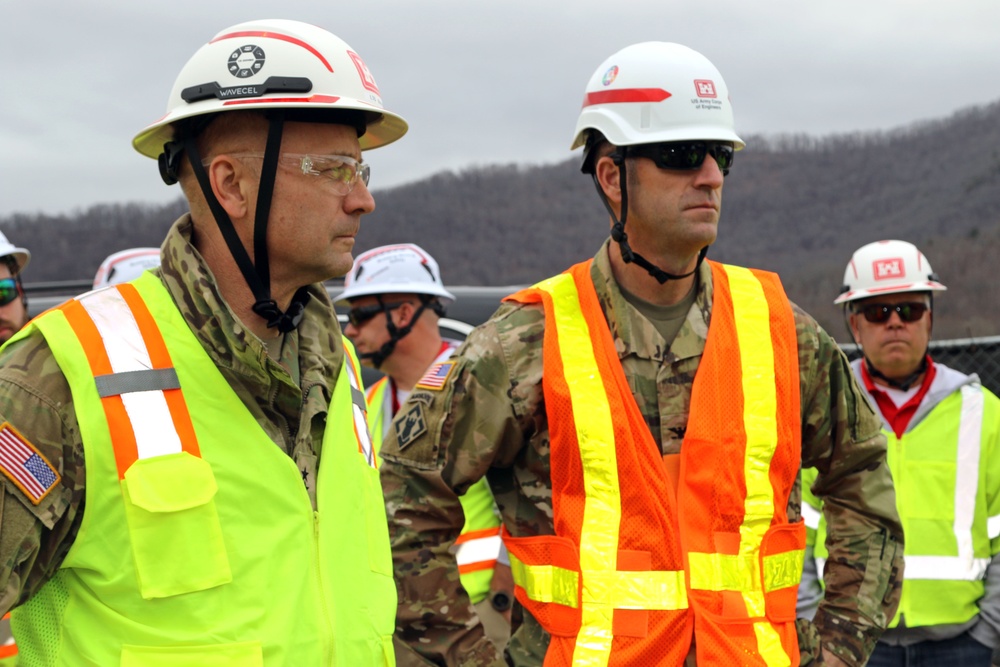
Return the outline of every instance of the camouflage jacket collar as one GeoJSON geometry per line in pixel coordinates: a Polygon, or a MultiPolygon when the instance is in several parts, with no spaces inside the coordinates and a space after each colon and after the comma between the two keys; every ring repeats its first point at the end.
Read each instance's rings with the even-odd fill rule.
{"type": "Polygon", "coordinates": [[[601,247],[595,256],[591,268],[591,275],[601,306],[615,342],[616,349],[621,360],[632,354],[643,359],[672,362],[677,360],[700,356],[703,352],[707,335],[712,299],[712,286],[711,269],[707,263],[702,263],[697,275],[697,295],[684,323],[668,350],[665,341],[648,320],[625,299],[613,275],[609,255],[610,238],[601,247]]]}
{"type": "Polygon", "coordinates": [[[240,322],[222,296],[211,270],[191,241],[193,225],[189,214],[185,214],[172,225],[163,244],[160,273],[163,281],[188,324],[217,366],[234,371],[251,383],[260,383],[261,389],[270,391],[270,385],[276,380],[298,389],[317,384],[321,385],[328,399],[331,394],[331,381],[343,360],[343,350],[340,341],[340,327],[325,289],[320,285],[310,287],[311,296],[302,322],[297,330],[288,333],[283,345],[279,363],[270,357],[264,343],[240,322]]]}

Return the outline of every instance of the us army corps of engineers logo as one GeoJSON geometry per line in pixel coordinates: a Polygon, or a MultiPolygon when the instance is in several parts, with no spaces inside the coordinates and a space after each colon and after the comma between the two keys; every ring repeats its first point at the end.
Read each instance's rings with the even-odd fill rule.
{"type": "Polygon", "coordinates": [[[254,45],[245,45],[232,52],[229,58],[228,65],[229,72],[234,76],[241,79],[251,77],[258,73],[262,68],[265,62],[265,55],[263,49],[254,45]]]}

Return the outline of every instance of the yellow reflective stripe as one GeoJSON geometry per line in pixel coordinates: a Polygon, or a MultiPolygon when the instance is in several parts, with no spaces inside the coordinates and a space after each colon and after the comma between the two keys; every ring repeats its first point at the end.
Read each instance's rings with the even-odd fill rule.
{"type": "Polygon", "coordinates": [[[766,621],[760,621],[753,624],[758,646],[758,652],[768,667],[790,667],[791,661],[781,643],[780,638],[772,625],[766,621]]]}
{"type": "Polygon", "coordinates": [[[550,565],[528,565],[519,560],[513,553],[509,553],[510,566],[514,582],[523,588],[530,599],[545,603],[556,603],[576,608],[579,597],[578,584],[579,578],[576,572],[550,565]]]}
{"type": "Polygon", "coordinates": [[[617,557],[621,514],[617,462],[612,418],[601,375],[598,368],[586,319],[582,311],[574,279],[571,274],[562,274],[538,284],[539,288],[549,293],[553,302],[553,315],[565,377],[569,392],[581,456],[586,498],[580,538],[580,564],[583,576],[582,626],[575,645],[573,665],[598,665],[607,663],[611,650],[613,609],[612,602],[592,586],[591,578],[599,572],[613,572],[617,570],[617,557]]]}
{"type": "Polygon", "coordinates": [[[618,571],[586,573],[585,587],[591,589],[592,597],[610,601],[610,607],[620,609],[677,610],[688,608],[688,602],[683,571],[618,571]]]}
{"type": "Polygon", "coordinates": [[[688,554],[692,590],[735,591],[749,593],[762,590],[756,554],[727,555],[716,553],[692,553],[688,554]]]}
{"type": "Polygon", "coordinates": [[[764,580],[764,591],[767,592],[791,586],[796,586],[800,583],[805,553],[804,549],[765,556],[763,560],[764,580]]]}
{"type": "MultiPolygon", "coordinates": [[[[741,361],[741,376],[744,404],[744,425],[747,441],[744,463],[744,476],[747,491],[744,520],[740,528],[740,554],[759,554],[764,536],[773,518],[773,491],[769,476],[769,467],[777,446],[777,401],[775,381],[773,344],[771,339],[769,307],[760,282],[748,269],[725,265],[732,297],[735,323],[741,361]]],[[[754,623],[759,653],[769,667],[783,667],[790,664],[776,631],[769,622],[754,623]]],[[[742,596],[750,617],[765,616],[763,589],[744,591],[742,596]]]]}

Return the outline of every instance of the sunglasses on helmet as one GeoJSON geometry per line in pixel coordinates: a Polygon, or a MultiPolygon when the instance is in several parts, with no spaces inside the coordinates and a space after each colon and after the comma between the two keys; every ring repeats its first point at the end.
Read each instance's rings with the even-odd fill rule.
{"type": "Polygon", "coordinates": [[[733,142],[708,141],[677,141],[628,146],[628,155],[649,158],[661,169],[680,170],[686,171],[700,169],[707,155],[711,155],[724,175],[728,174],[733,164],[735,151],[733,142]]]}
{"type": "Polygon", "coordinates": [[[929,309],[927,304],[919,302],[903,302],[894,304],[882,303],[870,303],[862,305],[859,310],[868,322],[878,324],[888,322],[893,312],[897,313],[902,322],[911,323],[920,320],[929,309]]]}
{"type": "Polygon", "coordinates": [[[21,294],[21,290],[15,277],[0,279],[0,306],[4,306],[16,300],[21,294]]]}

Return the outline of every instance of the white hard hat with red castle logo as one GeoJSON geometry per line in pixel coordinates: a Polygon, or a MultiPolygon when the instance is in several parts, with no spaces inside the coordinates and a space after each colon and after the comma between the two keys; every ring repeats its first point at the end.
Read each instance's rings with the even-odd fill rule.
{"type": "Polygon", "coordinates": [[[939,282],[926,257],[911,243],[898,240],[884,240],[865,245],[856,251],[846,268],[842,293],[834,300],[835,305],[885,294],[947,290],[945,286],[939,282]]]}

